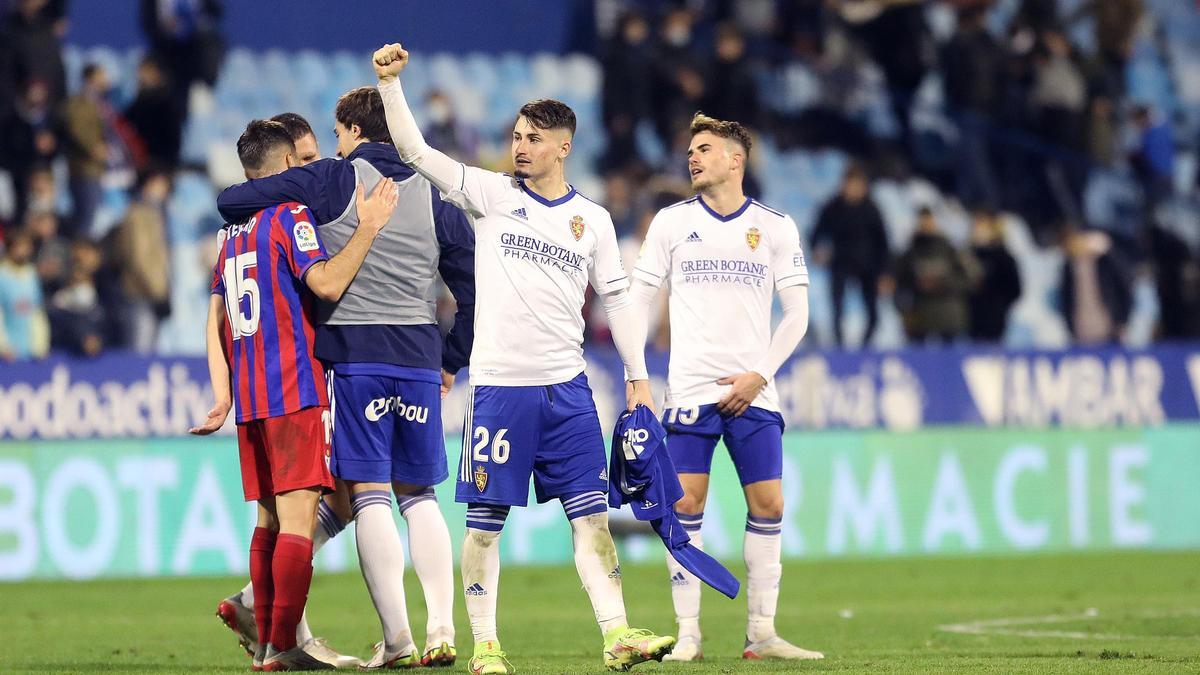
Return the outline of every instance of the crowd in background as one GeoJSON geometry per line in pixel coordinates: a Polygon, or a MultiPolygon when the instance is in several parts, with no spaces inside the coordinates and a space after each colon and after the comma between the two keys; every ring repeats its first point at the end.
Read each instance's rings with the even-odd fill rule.
{"type": "MultiPolygon", "coordinates": [[[[1022,293],[1018,266],[1005,245],[1005,213],[1022,218],[1040,247],[1061,247],[1064,257],[1057,304],[1073,339],[1080,344],[1111,344],[1122,340],[1130,318],[1136,274],[1155,274],[1161,318],[1156,338],[1173,339],[1200,337],[1200,322],[1188,318],[1200,310],[1200,257],[1177,233],[1158,221],[1162,206],[1177,197],[1175,124],[1147,102],[1133,100],[1126,89],[1127,69],[1137,39],[1157,39],[1143,0],[1021,0],[1006,26],[989,21],[995,0],[956,0],[939,3],[954,19],[953,30],[939,35],[930,27],[928,0],[824,0],[652,3],[600,1],[597,26],[609,29],[597,52],[604,71],[604,119],[610,144],[599,165],[620,214],[617,224],[636,238],[646,217],[664,198],[688,193],[683,158],[688,120],[694,111],[745,122],[783,147],[836,147],[854,158],[839,191],[821,209],[808,243],[813,264],[829,268],[835,343],[871,345],[881,300],[894,302],[909,342],[1001,341],[1010,309],[1022,293]],[[940,190],[940,204],[914,205],[917,227],[910,241],[890,241],[869,189],[876,178],[903,179],[916,175],[940,190]],[[1115,225],[1086,222],[1085,191],[1091,174],[1118,169],[1132,173],[1141,192],[1115,225]],[[800,63],[819,81],[819,101],[794,114],[766,107],[763,73],[800,63]],[[872,71],[883,75],[894,128],[882,132],[866,123],[859,107],[872,71]],[[966,212],[972,223],[969,244],[957,247],[940,229],[934,206],[966,212]],[[844,340],[841,318],[848,288],[859,290],[868,318],[859,339],[844,340]],[[943,125],[920,123],[919,91],[930,75],[940,75],[943,125]],[[657,162],[647,157],[647,131],[665,151],[657,162]],[[1081,48],[1070,38],[1090,26],[1090,48],[1081,48]]],[[[751,174],[747,192],[758,197],[759,183],[751,174]]]]}
{"type": "MultiPolygon", "coordinates": [[[[1075,341],[1086,345],[1120,342],[1131,313],[1135,275],[1152,274],[1159,293],[1161,338],[1200,338],[1200,261],[1178,232],[1159,222],[1165,206],[1181,198],[1175,149],[1193,140],[1176,137],[1180,124],[1127,92],[1127,68],[1136,41],[1154,32],[1144,0],[1021,0],[1006,26],[990,21],[993,0],[593,0],[589,28],[603,74],[602,115],[608,143],[596,166],[629,265],[656,209],[691,195],[684,160],[688,121],[695,111],[742,122],[783,149],[833,147],[852,157],[839,190],[820,208],[807,242],[811,265],[828,270],[837,345],[871,345],[880,303],[894,303],[910,342],[1001,341],[1023,285],[1017,263],[1005,245],[1008,216],[1021,217],[1041,247],[1061,247],[1064,254],[1058,306],[1075,341]],[[871,190],[876,180],[913,177],[930,181],[940,192],[939,203],[914,205],[917,226],[910,241],[891,241],[871,190]],[[1118,168],[1133,173],[1141,192],[1115,228],[1087,222],[1084,191],[1093,172],[1118,168]],[[816,103],[794,112],[766,104],[769,74],[792,64],[804,66],[818,81],[816,103]],[[872,72],[883,76],[893,123],[887,130],[864,122],[860,104],[872,72]],[[957,244],[942,231],[937,215],[948,205],[971,218],[969,243],[957,244]],[[850,293],[860,294],[868,317],[862,336],[844,336],[841,318],[850,293]],[[920,101],[922,84],[940,75],[942,125],[929,124],[920,101]],[[954,15],[952,30],[934,31],[928,19],[933,4],[954,15]],[[1086,49],[1072,40],[1082,26],[1091,28],[1086,49]]],[[[85,67],[77,87],[69,88],[61,50],[67,27],[65,0],[0,0],[0,169],[11,178],[14,209],[0,217],[0,359],[40,357],[52,348],[91,356],[106,349],[154,350],[159,322],[172,312],[166,210],[193,88],[214,86],[225,47],[218,29],[223,7],[217,0],[141,1],[141,18],[148,50],[137,70],[137,93],[124,105],[115,104],[108,73],[95,63],[85,67]],[[124,186],[131,195],[127,212],[111,227],[95,227],[104,188],[124,186]]],[[[478,132],[456,121],[450,99],[436,92],[423,103],[429,142],[469,161],[478,143],[478,132]]],[[[747,193],[763,194],[752,151],[747,193]]],[[[666,345],[667,322],[659,315],[652,338],[666,345]]],[[[602,320],[588,339],[605,340],[602,320]]]]}
{"type": "Polygon", "coordinates": [[[217,80],[223,47],[217,27],[222,6],[211,0],[166,3],[142,0],[141,18],[148,49],[137,70],[137,93],[124,107],[116,104],[110,75],[97,63],[85,66],[78,87],[69,91],[61,42],[68,29],[65,0],[11,0],[0,3],[0,169],[8,174],[13,191],[12,212],[0,219],[5,251],[0,266],[0,360],[43,357],[50,349],[90,356],[107,349],[129,349],[148,354],[154,350],[160,321],[171,313],[169,253],[166,207],[179,161],[190,90],[195,85],[211,87],[217,80]],[[96,221],[106,187],[124,187],[131,193],[127,210],[115,225],[100,232],[96,221]]]}

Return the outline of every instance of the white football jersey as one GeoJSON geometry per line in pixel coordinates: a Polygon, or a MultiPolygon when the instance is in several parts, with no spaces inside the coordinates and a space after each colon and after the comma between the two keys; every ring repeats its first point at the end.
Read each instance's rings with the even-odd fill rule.
{"type": "Polygon", "coordinates": [[[613,224],[607,210],[576,192],[573,187],[560,199],[548,200],[528,190],[523,182],[509,175],[465,166],[460,186],[442,197],[467,212],[475,227],[475,334],[469,369],[472,385],[522,386],[555,384],[569,381],[585,370],[583,346],[585,292],[589,283],[602,295],[625,289],[630,284],[621,259],[613,224]]]}
{"type": "MultiPolygon", "coordinates": [[[[725,217],[713,212],[698,196],[660,210],[650,226],[632,275],[653,286],[668,282],[671,345],[665,407],[692,407],[716,403],[728,393],[729,385],[718,385],[716,380],[756,368],[770,344],[773,290],[808,284],[808,274],[796,224],[791,218],[748,198],[739,210],[725,217]]],[[[752,405],[778,412],[778,399],[772,379],[752,405]]]]}

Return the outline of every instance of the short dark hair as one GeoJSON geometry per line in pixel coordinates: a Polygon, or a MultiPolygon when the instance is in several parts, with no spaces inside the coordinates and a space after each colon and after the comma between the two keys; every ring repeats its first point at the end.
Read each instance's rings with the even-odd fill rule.
{"type": "Polygon", "coordinates": [[[335,109],[335,119],[347,129],[354,125],[358,125],[362,137],[371,142],[379,142],[392,143],[389,132],[381,96],[376,88],[364,86],[348,91],[338,99],[335,109]]]}
{"type": "Polygon", "coordinates": [[[277,122],[283,125],[291,137],[293,141],[298,141],[306,135],[315,135],[309,122],[302,116],[293,112],[284,112],[271,117],[270,121],[277,122]]]}
{"type": "Polygon", "coordinates": [[[282,148],[294,152],[295,148],[294,141],[283,124],[273,121],[256,119],[251,121],[237,141],[237,152],[243,168],[249,171],[259,171],[267,161],[272,153],[282,148]]]}
{"type": "Polygon", "coordinates": [[[103,72],[103,66],[97,62],[90,62],[83,67],[82,74],[82,81],[85,83],[89,82],[97,73],[103,72]]]}
{"type": "Polygon", "coordinates": [[[690,126],[690,132],[692,136],[704,132],[708,132],[725,139],[733,140],[742,146],[748,158],[752,145],[751,134],[740,122],[719,120],[705,115],[701,112],[697,112],[693,117],[690,126]]]}
{"type": "Polygon", "coordinates": [[[165,178],[169,184],[173,184],[174,175],[173,171],[166,165],[162,163],[153,161],[138,173],[135,185],[135,189],[136,193],[140,193],[146,186],[149,183],[157,178],[165,178]]]}
{"type": "Polygon", "coordinates": [[[567,129],[572,137],[575,133],[577,126],[576,116],[573,110],[563,102],[553,99],[539,99],[527,103],[520,108],[519,115],[525,117],[532,126],[541,130],[567,129]]]}

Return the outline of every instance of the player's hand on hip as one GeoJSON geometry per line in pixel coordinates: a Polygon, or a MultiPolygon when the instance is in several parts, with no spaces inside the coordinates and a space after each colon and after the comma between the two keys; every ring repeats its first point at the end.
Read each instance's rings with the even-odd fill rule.
{"type": "Polygon", "coordinates": [[[627,382],[626,390],[627,400],[627,411],[633,411],[639,404],[644,405],[653,412],[656,412],[653,400],[652,392],[650,387],[649,380],[635,380],[627,382]]]}
{"type": "Polygon", "coordinates": [[[358,227],[367,227],[377,233],[382,230],[389,220],[396,207],[398,200],[398,189],[396,184],[391,178],[383,178],[378,182],[368,198],[364,195],[365,190],[361,183],[357,185],[356,208],[360,223],[358,227]]]}
{"type": "Polygon", "coordinates": [[[396,78],[408,63],[409,53],[398,43],[392,43],[384,46],[374,52],[372,62],[378,79],[382,82],[386,82],[396,78]]]}
{"type": "Polygon", "coordinates": [[[217,431],[223,426],[227,416],[230,411],[232,406],[230,401],[217,401],[214,406],[207,414],[206,418],[203,423],[198,426],[189,429],[189,433],[195,435],[209,435],[217,431]]]}
{"type": "Polygon", "coordinates": [[[441,380],[440,393],[441,399],[445,399],[452,388],[455,381],[455,374],[442,370],[441,373],[441,380]]]}
{"type": "Polygon", "coordinates": [[[745,412],[766,385],[768,381],[759,374],[752,371],[725,377],[717,381],[718,384],[731,386],[730,390],[717,404],[717,409],[721,414],[739,416],[745,412]]]}

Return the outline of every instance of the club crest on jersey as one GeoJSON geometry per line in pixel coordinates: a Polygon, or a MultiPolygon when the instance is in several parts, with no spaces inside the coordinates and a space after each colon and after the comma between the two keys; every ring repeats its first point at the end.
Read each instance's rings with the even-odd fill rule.
{"type": "Polygon", "coordinates": [[[488,481],[488,475],[483,465],[477,465],[474,472],[474,481],[477,488],[480,493],[484,492],[488,481]]]}
{"type": "Polygon", "coordinates": [[[755,251],[759,246],[761,239],[760,231],[754,227],[750,227],[746,233],[746,242],[751,251],[755,251]]]}
{"type": "Polygon", "coordinates": [[[581,239],[584,233],[585,228],[585,224],[582,216],[576,215],[570,219],[570,228],[572,234],[577,241],[581,239]]]}
{"type": "Polygon", "coordinates": [[[300,221],[295,224],[293,232],[298,250],[304,252],[319,249],[319,244],[316,237],[315,230],[309,221],[300,221]]]}

